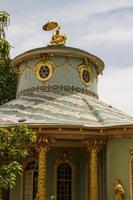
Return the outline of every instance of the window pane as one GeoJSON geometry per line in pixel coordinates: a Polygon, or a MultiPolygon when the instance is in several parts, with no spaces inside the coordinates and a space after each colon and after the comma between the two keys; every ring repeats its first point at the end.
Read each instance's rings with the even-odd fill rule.
{"type": "Polygon", "coordinates": [[[32,171],[28,171],[25,173],[25,177],[24,188],[25,186],[24,195],[24,199],[27,200],[32,200],[32,185],[33,179],[32,178],[33,176],[32,171]]]}
{"type": "Polygon", "coordinates": [[[57,169],[57,200],[71,200],[72,198],[72,170],[70,165],[66,163],[62,163],[64,164],[60,164],[57,169]]]}
{"type": "Polygon", "coordinates": [[[33,161],[29,163],[28,164],[25,170],[24,186],[24,200],[35,200],[36,198],[37,190],[38,174],[38,166],[36,162],[34,161],[33,161]]]}

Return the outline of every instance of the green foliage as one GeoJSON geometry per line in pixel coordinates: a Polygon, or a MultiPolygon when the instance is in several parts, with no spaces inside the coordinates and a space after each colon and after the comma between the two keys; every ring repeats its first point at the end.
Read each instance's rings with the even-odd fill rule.
{"type": "Polygon", "coordinates": [[[0,128],[0,188],[6,188],[4,189],[11,188],[15,185],[16,179],[17,174],[21,174],[22,170],[22,167],[20,163],[23,157],[24,158],[27,156],[33,142],[34,143],[36,140],[36,133],[30,129],[25,125],[20,125],[22,126],[17,126],[8,130],[4,128],[0,128]]]}
{"type": "Polygon", "coordinates": [[[17,83],[17,77],[13,70],[12,71],[10,60],[6,60],[6,63],[3,56],[1,59],[0,57],[0,105],[10,100],[15,98],[16,97],[17,83]]]}
{"type": "Polygon", "coordinates": [[[11,47],[9,43],[5,38],[5,30],[9,24],[9,14],[3,11],[0,11],[0,104],[2,104],[10,100],[15,98],[17,87],[17,77],[12,68],[11,64],[10,55],[9,56],[10,51],[10,47],[11,47]]]}
{"type": "Polygon", "coordinates": [[[10,45],[11,44],[7,43],[9,42],[4,39],[0,38],[0,59],[2,63],[3,61],[3,63],[9,59],[10,45]]]}
{"type": "Polygon", "coordinates": [[[7,28],[10,22],[9,15],[8,13],[4,11],[0,11],[0,38],[5,38],[5,28],[7,28]]]}

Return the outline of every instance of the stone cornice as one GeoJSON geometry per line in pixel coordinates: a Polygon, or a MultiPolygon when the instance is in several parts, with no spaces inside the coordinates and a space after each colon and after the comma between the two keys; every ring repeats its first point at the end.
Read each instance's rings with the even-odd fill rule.
{"type": "MultiPolygon", "coordinates": [[[[104,139],[115,138],[126,138],[133,137],[133,125],[123,125],[108,127],[85,127],[68,125],[55,125],[33,124],[29,124],[28,126],[38,133],[40,135],[46,134],[44,135],[48,137],[50,136],[56,139],[62,139],[67,140],[74,139],[79,140],[89,138],[100,138],[104,139]]],[[[11,126],[3,126],[3,128],[7,128],[8,127],[9,129],[14,126],[16,126],[15,124],[11,126]]]]}
{"type": "Polygon", "coordinates": [[[28,60],[31,59],[40,57],[44,55],[52,56],[56,55],[59,56],[66,56],[78,58],[84,59],[86,58],[88,59],[96,65],[97,71],[98,74],[102,73],[102,72],[104,68],[104,62],[96,56],[89,53],[85,51],[83,51],[79,49],[68,47],[59,48],[57,47],[43,47],[41,48],[33,49],[29,51],[23,53],[19,55],[12,60],[12,65],[15,66],[19,65],[19,64],[28,60]]]}

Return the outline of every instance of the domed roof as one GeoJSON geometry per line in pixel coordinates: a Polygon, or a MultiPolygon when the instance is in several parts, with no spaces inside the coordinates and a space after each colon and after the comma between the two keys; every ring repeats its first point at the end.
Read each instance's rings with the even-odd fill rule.
{"type": "Polygon", "coordinates": [[[20,124],[18,123],[23,122],[26,124],[31,124],[55,125],[75,125],[87,127],[104,127],[120,125],[133,124],[133,118],[114,108],[93,97],[91,97],[86,94],[82,94],[77,92],[59,91],[53,92],[36,92],[26,95],[20,97],[5,104],[0,107],[0,126],[6,126],[16,124],[20,124]]]}

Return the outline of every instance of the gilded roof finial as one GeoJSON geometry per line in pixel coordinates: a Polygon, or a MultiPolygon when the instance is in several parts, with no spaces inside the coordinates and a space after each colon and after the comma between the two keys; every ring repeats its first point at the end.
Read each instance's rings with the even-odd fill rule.
{"type": "Polygon", "coordinates": [[[43,25],[43,30],[48,31],[54,30],[54,32],[52,36],[51,40],[48,46],[64,46],[66,44],[66,40],[67,38],[65,34],[61,34],[60,31],[60,27],[57,22],[50,21],[48,22],[47,23],[43,25]]]}

